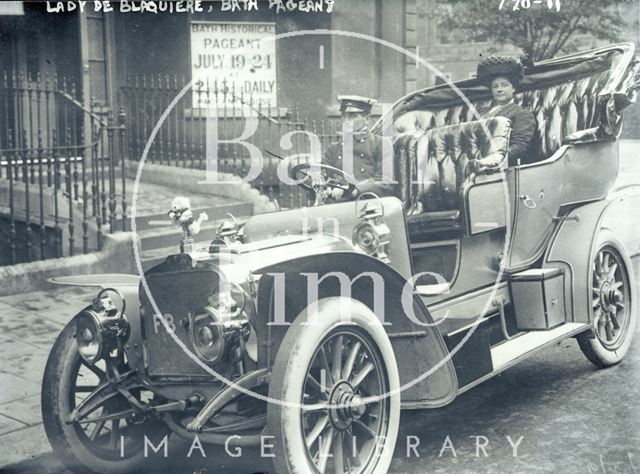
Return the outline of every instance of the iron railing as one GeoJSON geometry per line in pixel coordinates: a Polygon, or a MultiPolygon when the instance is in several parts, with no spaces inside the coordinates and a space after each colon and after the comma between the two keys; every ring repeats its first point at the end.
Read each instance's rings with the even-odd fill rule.
{"type": "MultiPolygon", "coordinates": [[[[0,254],[0,265],[85,253],[102,248],[104,232],[114,232],[120,216],[124,226],[127,209],[123,163],[115,161],[124,144],[124,116],[121,112],[117,125],[111,111],[92,102],[90,109],[83,108],[76,85],[65,79],[52,76],[25,77],[4,74],[0,83],[0,191],[2,198],[0,205],[0,239],[7,243],[0,254]],[[121,198],[120,209],[116,209],[117,194],[121,198]]],[[[119,158],[124,160],[124,152],[119,154],[119,158]]]]}
{"type": "Polygon", "coordinates": [[[153,163],[199,169],[207,168],[207,133],[212,133],[211,127],[215,126],[219,142],[218,149],[217,171],[246,177],[252,161],[247,150],[243,145],[222,142],[240,137],[247,123],[246,113],[252,114],[258,125],[254,133],[244,141],[256,146],[263,153],[262,172],[250,184],[284,207],[297,207],[308,203],[306,194],[297,187],[284,184],[278,179],[276,168],[280,160],[273,155],[290,158],[293,164],[309,159],[310,144],[307,136],[302,133],[296,133],[291,136],[291,148],[283,152],[280,145],[282,137],[293,132],[311,132],[320,140],[322,153],[331,142],[338,138],[339,119],[318,121],[310,120],[301,117],[298,109],[275,107],[268,101],[260,100],[235,89],[235,84],[228,85],[226,81],[207,84],[195,80],[191,86],[187,78],[174,75],[133,75],[128,78],[126,86],[122,87],[122,96],[127,112],[128,156],[136,161],[140,159],[154,128],[158,127],[154,139],[150,144],[147,160],[153,163]],[[213,126],[210,117],[214,109],[218,122],[213,126]]]}

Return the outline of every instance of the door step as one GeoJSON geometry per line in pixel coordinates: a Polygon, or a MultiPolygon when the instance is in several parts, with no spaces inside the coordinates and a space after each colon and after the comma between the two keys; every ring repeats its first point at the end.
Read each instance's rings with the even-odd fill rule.
{"type": "Polygon", "coordinates": [[[515,337],[491,348],[491,354],[493,369],[495,371],[511,364],[518,359],[530,352],[543,346],[565,338],[569,336],[587,329],[589,325],[584,323],[565,323],[551,330],[530,332],[515,337]]]}

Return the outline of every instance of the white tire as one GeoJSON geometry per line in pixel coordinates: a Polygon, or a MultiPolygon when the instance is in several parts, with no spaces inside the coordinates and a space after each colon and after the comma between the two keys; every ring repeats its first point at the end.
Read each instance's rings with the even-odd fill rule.
{"type": "Polygon", "coordinates": [[[278,351],[270,382],[269,396],[281,403],[269,402],[267,419],[269,432],[274,436],[275,466],[278,474],[307,474],[317,472],[347,472],[373,474],[386,474],[391,463],[399,429],[400,407],[399,376],[396,361],[390,341],[381,323],[368,307],[358,301],[342,298],[327,298],[318,302],[317,313],[303,312],[289,329],[278,351]],[[346,305],[350,321],[341,318],[341,304],[346,305]]]}
{"type": "Polygon", "coordinates": [[[580,348],[587,358],[597,366],[603,368],[617,364],[624,358],[630,347],[637,322],[637,283],[631,262],[620,243],[607,232],[603,232],[598,239],[591,267],[590,284],[592,292],[591,311],[592,328],[577,337],[580,348]]]}

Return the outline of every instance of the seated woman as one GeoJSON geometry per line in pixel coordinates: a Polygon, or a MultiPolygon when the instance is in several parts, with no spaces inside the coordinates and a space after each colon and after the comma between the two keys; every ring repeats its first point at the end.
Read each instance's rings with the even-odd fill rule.
{"type": "Polygon", "coordinates": [[[516,58],[504,56],[491,56],[482,60],[477,67],[477,76],[491,91],[493,101],[489,109],[481,112],[484,118],[490,118],[498,116],[505,117],[511,120],[512,131],[510,137],[508,155],[508,166],[532,163],[539,159],[540,141],[537,123],[533,113],[523,108],[514,101],[514,95],[519,87],[523,74],[523,68],[521,64],[516,58]]]}

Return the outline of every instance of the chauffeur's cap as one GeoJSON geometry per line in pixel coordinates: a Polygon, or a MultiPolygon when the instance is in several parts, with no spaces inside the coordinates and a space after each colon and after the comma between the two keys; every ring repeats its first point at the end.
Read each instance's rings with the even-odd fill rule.
{"type": "Polygon", "coordinates": [[[377,101],[374,99],[360,96],[352,95],[341,95],[337,97],[337,98],[340,103],[340,113],[349,112],[363,112],[369,115],[373,106],[377,101]]]}

